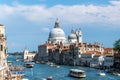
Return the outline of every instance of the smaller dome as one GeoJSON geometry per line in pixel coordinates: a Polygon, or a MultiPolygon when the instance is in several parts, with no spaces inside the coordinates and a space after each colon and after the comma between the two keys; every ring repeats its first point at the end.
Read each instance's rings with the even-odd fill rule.
{"type": "Polygon", "coordinates": [[[72,33],[68,36],[68,39],[77,39],[77,38],[76,34],[72,33]]]}

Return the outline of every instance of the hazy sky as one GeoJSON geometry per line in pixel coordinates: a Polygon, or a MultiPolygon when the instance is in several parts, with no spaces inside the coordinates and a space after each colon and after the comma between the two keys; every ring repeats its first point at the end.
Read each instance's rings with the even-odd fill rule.
{"type": "Polygon", "coordinates": [[[23,51],[26,46],[29,51],[36,51],[38,50],[37,46],[44,43],[47,41],[50,30],[54,27],[54,24],[56,20],[56,18],[58,18],[60,23],[60,27],[65,31],[66,37],[67,38],[70,33],[72,28],[80,28],[82,29],[83,37],[83,41],[86,42],[90,43],[97,42],[104,44],[105,47],[113,47],[114,42],[118,39],[120,38],[120,0],[0,0],[0,24],[4,24],[6,28],[7,44],[8,48],[8,52],[10,52],[23,51]]]}

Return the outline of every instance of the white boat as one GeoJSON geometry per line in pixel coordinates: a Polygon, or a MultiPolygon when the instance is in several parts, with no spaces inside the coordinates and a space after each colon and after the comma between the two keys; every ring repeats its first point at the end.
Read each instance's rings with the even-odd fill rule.
{"type": "Polygon", "coordinates": [[[105,76],[106,74],[102,72],[99,72],[98,75],[101,76],[105,76]]]}
{"type": "Polygon", "coordinates": [[[53,80],[53,77],[51,76],[46,79],[48,80],[53,80]]]}
{"type": "Polygon", "coordinates": [[[114,75],[119,76],[120,76],[120,73],[116,72],[113,72],[114,75]]]}
{"type": "Polygon", "coordinates": [[[24,78],[21,80],[28,80],[30,79],[24,78]]]}
{"type": "Polygon", "coordinates": [[[60,66],[57,66],[57,68],[60,68],[60,66]]]}
{"type": "Polygon", "coordinates": [[[78,69],[70,69],[69,75],[73,77],[80,78],[85,78],[86,76],[86,75],[85,71],[78,69]]]}

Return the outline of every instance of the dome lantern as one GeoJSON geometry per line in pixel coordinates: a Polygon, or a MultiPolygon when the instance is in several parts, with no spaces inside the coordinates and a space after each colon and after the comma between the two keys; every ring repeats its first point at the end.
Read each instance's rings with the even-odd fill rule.
{"type": "Polygon", "coordinates": [[[58,19],[57,17],[54,28],[59,28],[59,26],[60,28],[58,19]]]}

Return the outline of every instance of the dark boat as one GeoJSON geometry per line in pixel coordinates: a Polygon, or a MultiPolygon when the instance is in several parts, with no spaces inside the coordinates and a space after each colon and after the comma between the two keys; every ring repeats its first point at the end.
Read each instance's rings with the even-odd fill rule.
{"type": "Polygon", "coordinates": [[[34,67],[34,63],[32,62],[27,62],[23,65],[28,68],[33,68],[34,67]]]}
{"type": "Polygon", "coordinates": [[[53,80],[53,77],[51,76],[46,79],[48,80],[53,80]]]}

